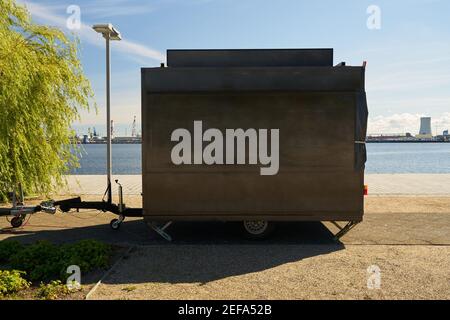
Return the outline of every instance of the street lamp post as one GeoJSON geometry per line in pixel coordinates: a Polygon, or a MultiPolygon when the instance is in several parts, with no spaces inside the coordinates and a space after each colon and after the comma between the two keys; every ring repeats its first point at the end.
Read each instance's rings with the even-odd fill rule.
{"type": "Polygon", "coordinates": [[[110,41],[113,40],[121,41],[121,34],[110,24],[97,24],[92,27],[95,31],[102,34],[106,41],[106,96],[107,136],[107,200],[110,205],[112,202],[112,182],[111,184],[112,169],[111,136],[111,121],[110,98],[110,41]]]}

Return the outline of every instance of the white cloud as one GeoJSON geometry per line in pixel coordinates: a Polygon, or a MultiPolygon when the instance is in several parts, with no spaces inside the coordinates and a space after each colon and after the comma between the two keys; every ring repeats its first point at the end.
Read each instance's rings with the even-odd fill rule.
{"type": "MultiPolygon", "coordinates": [[[[40,1],[40,5],[51,11],[65,11],[68,5],[75,4],[80,6],[83,16],[91,16],[97,18],[102,18],[120,16],[137,15],[151,12],[155,10],[154,6],[148,2],[144,2],[141,0],[89,0],[79,4],[77,3],[61,1],[57,4],[52,1],[40,1]]],[[[18,0],[23,3],[30,2],[27,0],[18,0]]]]}
{"type": "MultiPolygon", "coordinates": [[[[402,113],[400,114],[395,114],[387,116],[377,116],[369,118],[368,129],[368,134],[406,133],[417,134],[420,126],[420,118],[428,115],[420,114],[402,113]]],[[[436,117],[432,117],[432,129],[434,134],[436,134],[436,129],[438,134],[442,134],[442,130],[450,129],[450,112],[446,112],[436,117]]]]}
{"type": "MultiPolygon", "coordinates": [[[[115,49],[125,54],[129,57],[135,60],[143,61],[143,59],[150,59],[159,62],[165,62],[166,58],[164,54],[154,49],[136,42],[125,40],[114,43],[115,49]]],[[[52,12],[51,8],[28,1],[20,1],[26,5],[32,16],[44,20],[46,23],[51,24],[63,29],[66,29],[66,18],[58,15],[52,12]]],[[[80,30],[74,30],[81,40],[85,41],[95,46],[104,47],[104,43],[101,38],[89,25],[82,23],[80,30]]]]}

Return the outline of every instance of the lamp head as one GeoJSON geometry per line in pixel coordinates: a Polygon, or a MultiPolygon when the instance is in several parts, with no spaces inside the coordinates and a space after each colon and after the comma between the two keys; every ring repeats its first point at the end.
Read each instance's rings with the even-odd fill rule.
{"type": "Polygon", "coordinates": [[[97,24],[93,26],[93,29],[97,32],[102,34],[103,36],[104,37],[109,39],[110,40],[118,40],[118,41],[122,39],[121,36],[120,32],[116,29],[114,27],[112,24],[97,24]]]}

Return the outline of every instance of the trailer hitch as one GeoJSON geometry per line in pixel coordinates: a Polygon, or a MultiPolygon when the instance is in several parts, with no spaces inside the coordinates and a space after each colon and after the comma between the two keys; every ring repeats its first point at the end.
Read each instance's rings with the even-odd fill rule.
{"type": "MultiPolygon", "coordinates": [[[[62,212],[68,212],[73,209],[78,211],[81,209],[89,209],[98,210],[104,212],[111,212],[119,217],[115,219],[111,219],[110,226],[113,230],[118,230],[126,217],[143,217],[143,212],[142,208],[128,208],[123,201],[123,188],[118,179],[114,181],[119,185],[118,193],[119,199],[119,203],[115,204],[109,201],[82,201],[81,197],[72,198],[56,201],[52,204],[59,207],[62,212]]],[[[110,187],[108,186],[107,190],[105,194],[108,192],[110,187]]]]}
{"type": "Polygon", "coordinates": [[[56,214],[56,209],[52,201],[41,202],[41,204],[36,206],[26,206],[24,203],[24,199],[22,187],[19,184],[19,199],[16,194],[15,189],[12,194],[12,208],[0,208],[0,216],[11,216],[13,217],[10,222],[13,228],[19,228],[23,223],[27,215],[31,215],[40,212],[44,212],[50,214],[56,214]]]}

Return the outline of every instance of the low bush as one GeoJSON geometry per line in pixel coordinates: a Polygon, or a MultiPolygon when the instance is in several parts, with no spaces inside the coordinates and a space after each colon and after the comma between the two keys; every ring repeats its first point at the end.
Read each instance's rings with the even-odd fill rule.
{"type": "Polygon", "coordinates": [[[9,263],[12,256],[17,253],[21,251],[24,247],[22,244],[17,241],[13,241],[5,240],[0,242],[0,264],[5,264],[9,263]]]}
{"type": "Polygon", "coordinates": [[[85,273],[97,269],[107,267],[112,250],[111,246],[94,240],[83,240],[73,244],[55,245],[46,241],[39,241],[34,244],[28,245],[23,245],[16,241],[4,241],[0,242],[0,264],[11,270],[0,270],[0,298],[5,297],[30,287],[31,282],[41,281],[41,284],[36,292],[36,298],[50,300],[57,299],[72,292],[64,283],[69,275],[65,272],[70,265],[76,265],[80,267],[81,272],[85,273]],[[43,281],[50,282],[46,284],[43,281]]]}
{"type": "Polygon", "coordinates": [[[94,240],[83,240],[73,244],[67,244],[58,246],[46,241],[40,241],[34,244],[25,246],[11,255],[9,259],[8,263],[12,268],[25,271],[29,280],[33,281],[41,281],[60,280],[65,281],[68,275],[66,272],[68,266],[75,265],[80,266],[81,272],[85,273],[100,268],[107,267],[112,248],[108,245],[94,240]]]}
{"type": "Polygon", "coordinates": [[[37,243],[27,246],[22,250],[12,256],[10,260],[10,264],[12,268],[26,271],[29,280],[34,281],[46,281],[56,277],[58,279],[63,267],[63,262],[61,258],[61,253],[60,248],[46,241],[39,241],[37,243]]]}
{"type": "Polygon", "coordinates": [[[83,240],[76,243],[62,246],[62,258],[66,266],[74,265],[78,265],[83,272],[88,272],[95,269],[107,267],[109,263],[109,258],[111,254],[111,246],[97,241],[91,240],[83,240]]]}
{"type": "Polygon", "coordinates": [[[18,292],[29,287],[30,283],[22,277],[25,273],[21,271],[13,270],[10,271],[6,270],[0,270],[0,297],[7,296],[18,292]]]}
{"type": "Polygon", "coordinates": [[[59,298],[64,295],[66,295],[70,293],[70,291],[66,285],[62,284],[62,282],[58,280],[54,281],[51,281],[51,282],[47,284],[41,283],[36,293],[36,298],[44,300],[54,300],[59,298]]]}

